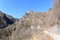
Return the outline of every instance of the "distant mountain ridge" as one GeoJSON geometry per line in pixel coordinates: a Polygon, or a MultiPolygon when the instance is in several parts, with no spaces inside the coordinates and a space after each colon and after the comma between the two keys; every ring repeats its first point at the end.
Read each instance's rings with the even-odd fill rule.
{"type": "Polygon", "coordinates": [[[0,28],[4,28],[14,23],[14,21],[15,23],[17,19],[12,17],[13,16],[7,15],[4,13],[0,11],[0,28]]]}

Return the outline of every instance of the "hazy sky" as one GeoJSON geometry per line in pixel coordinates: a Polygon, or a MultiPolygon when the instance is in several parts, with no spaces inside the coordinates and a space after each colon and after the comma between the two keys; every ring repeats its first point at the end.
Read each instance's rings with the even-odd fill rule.
{"type": "Polygon", "coordinates": [[[25,14],[26,11],[30,10],[38,12],[40,12],[47,11],[50,7],[51,9],[52,0],[0,0],[0,10],[5,13],[9,15],[11,15],[16,18],[20,18],[21,16],[25,14]]]}

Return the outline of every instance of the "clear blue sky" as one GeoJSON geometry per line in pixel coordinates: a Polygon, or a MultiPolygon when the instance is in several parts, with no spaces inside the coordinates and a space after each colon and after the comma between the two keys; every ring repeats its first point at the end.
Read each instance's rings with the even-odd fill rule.
{"type": "Polygon", "coordinates": [[[51,9],[52,0],[0,0],[0,10],[5,13],[9,15],[11,15],[16,18],[19,18],[24,15],[26,11],[30,10],[38,12],[42,12],[47,11],[50,7],[51,9]]]}

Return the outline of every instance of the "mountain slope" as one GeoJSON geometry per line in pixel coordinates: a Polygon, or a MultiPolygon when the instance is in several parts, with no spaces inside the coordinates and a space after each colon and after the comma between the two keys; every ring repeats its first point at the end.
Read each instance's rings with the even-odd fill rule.
{"type": "Polygon", "coordinates": [[[4,28],[8,26],[9,25],[13,24],[17,19],[16,19],[9,15],[7,15],[4,13],[0,11],[0,28],[4,28]]]}
{"type": "MultiPolygon", "coordinates": [[[[59,35],[60,35],[59,31],[60,33],[60,25],[59,27],[60,23],[60,4],[59,6],[60,2],[59,0],[54,0],[53,6],[52,7],[49,11],[45,12],[36,12],[30,11],[26,12],[24,16],[23,17],[18,20],[20,21],[16,21],[14,24],[0,30],[0,36],[1,34],[0,39],[3,40],[56,40],[55,37],[60,37],[60,36],[57,36],[59,35]],[[54,25],[59,24],[56,26],[54,25]],[[52,37],[53,32],[54,34],[52,37]],[[56,7],[56,5],[57,5],[57,6],[56,7]],[[57,32],[57,35],[56,34],[57,32]]],[[[6,20],[7,20],[7,18],[3,18],[6,20]]],[[[4,13],[5,16],[4,17],[6,16],[7,17],[4,13]]],[[[3,23],[5,23],[4,21],[3,23]]],[[[56,39],[58,40],[58,38],[56,39]]],[[[9,18],[10,18],[10,17],[9,16],[9,18]]],[[[9,24],[9,23],[8,22],[8,24],[9,24]]]]}
{"type": "MultiPolygon", "coordinates": [[[[53,5],[52,9],[45,13],[39,13],[38,12],[36,13],[36,12],[32,12],[30,11],[30,12],[27,12],[28,14],[23,17],[22,18],[20,21],[17,23],[17,25],[16,25],[17,28],[16,28],[16,31],[14,33],[12,33],[12,39],[11,40],[54,40],[49,34],[46,35],[45,33],[42,31],[47,30],[54,26],[54,25],[59,24],[60,25],[59,19],[60,20],[60,11],[59,10],[60,8],[59,8],[60,7],[59,4],[56,3],[59,3],[59,0],[55,0],[54,4],[53,5]],[[42,33],[42,35],[40,33],[42,33]],[[47,38],[46,36],[48,36],[47,38]],[[37,34],[39,34],[37,35],[37,34]],[[42,36],[40,37],[40,36],[42,36]],[[49,38],[51,38],[49,39],[49,38]],[[57,5],[57,6],[56,6],[57,5]],[[39,35],[40,35],[40,36],[39,35]]],[[[52,30],[54,30],[52,29],[52,30]]]]}

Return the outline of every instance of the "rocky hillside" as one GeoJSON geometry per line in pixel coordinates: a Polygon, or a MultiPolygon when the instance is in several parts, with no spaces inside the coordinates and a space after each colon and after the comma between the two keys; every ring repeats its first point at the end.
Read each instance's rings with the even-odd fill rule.
{"type": "MultiPolygon", "coordinates": [[[[52,8],[51,8],[46,12],[36,12],[30,11],[26,12],[24,16],[23,17],[18,20],[20,21],[17,21],[13,24],[5,28],[1,29],[0,28],[0,33],[1,37],[0,35],[0,40],[60,40],[60,4],[59,6],[60,2],[59,0],[54,0],[54,2],[52,8]],[[56,7],[56,5],[57,5],[57,6],[56,7]]],[[[7,20],[8,17],[10,20],[11,19],[12,21],[11,17],[9,17],[8,16],[4,14],[4,17],[6,16],[7,18],[3,18],[6,20],[7,20]]],[[[3,23],[5,23],[4,21],[3,23]]],[[[7,21],[6,22],[7,24],[7,21]]],[[[14,22],[14,21],[13,20],[13,22],[14,22]]]]}
{"type": "Polygon", "coordinates": [[[7,27],[7,26],[11,25],[15,22],[16,22],[17,19],[12,17],[13,16],[7,15],[4,13],[0,11],[0,29],[3,28],[7,27]]]}
{"type": "Polygon", "coordinates": [[[59,30],[59,26],[55,26],[55,25],[60,25],[60,11],[59,10],[60,9],[60,5],[59,5],[60,1],[59,0],[55,0],[52,7],[48,12],[42,12],[41,14],[40,12],[32,12],[32,11],[27,12],[26,15],[22,17],[19,21],[18,24],[16,25],[17,28],[16,28],[15,32],[12,33],[12,39],[11,40],[60,40],[59,38],[58,38],[59,36],[58,36],[60,32],[60,30],[59,30]],[[58,31],[59,30],[59,32],[58,31]],[[57,5],[57,6],[56,6],[57,5]],[[56,32],[55,32],[56,31],[56,32]],[[53,34],[54,34],[54,35],[53,34]],[[53,35],[53,36],[52,36],[53,35]],[[56,36],[55,36],[56,35],[56,36]]]}
{"type": "Polygon", "coordinates": [[[20,39],[26,40],[25,37],[26,36],[26,39],[28,37],[28,39],[30,39],[30,37],[29,36],[33,37],[31,35],[33,35],[34,33],[37,34],[39,32],[43,30],[43,26],[45,23],[44,23],[45,14],[46,14],[46,12],[42,12],[41,14],[40,12],[33,12],[33,11],[26,12],[25,15],[23,17],[19,19],[20,20],[13,24],[14,24],[0,30],[1,32],[0,32],[0,35],[1,35],[0,38],[2,40],[4,39],[4,40],[20,40],[20,39]],[[21,35],[22,38],[19,37],[21,35]],[[40,29],[40,26],[41,26],[41,29],[40,29]],[[32,33],[32,34],[29,34],[29,33],[32,33]],[[22,32],[20,33],[20,31],[22,32]],[[28,36],[26,36],[27,34],[28,36]],[[37,30],[37,33],[36,33],[37,30]],[[4,35],[4,38],[3,35],[4,35]],[[25,32],[24,31],[25,30],[25,32]],[[31,32],[31,31],[33,31],[31,32]],[[27,32],[29,32],[27,33],[27,32]],[[17,34],[17,33],[19,33],[17,34]],[[24,35],[24,36],[23,36],[24,35]],[[16,37],[17,37],[17,38],[16,37]],[[16,39],[15,39],[16,38],[16,39]],[[24,38],[24,39],[23,38],[24,38]]]}
{"type": "Polygon", "coordinates": [[[11,40],[52,40],[54,39],[47,34],[46,35],[44,31],[48,29],[49,28],[51,27],[45,27],[46,23],[45,25],[45,20],[44,20],[46,17],[47,12],[41,12],[43,13],[30,11],[29,12],[25,12],[27,13],[16,23],[16,30],[12,33],[11,40]]]}

